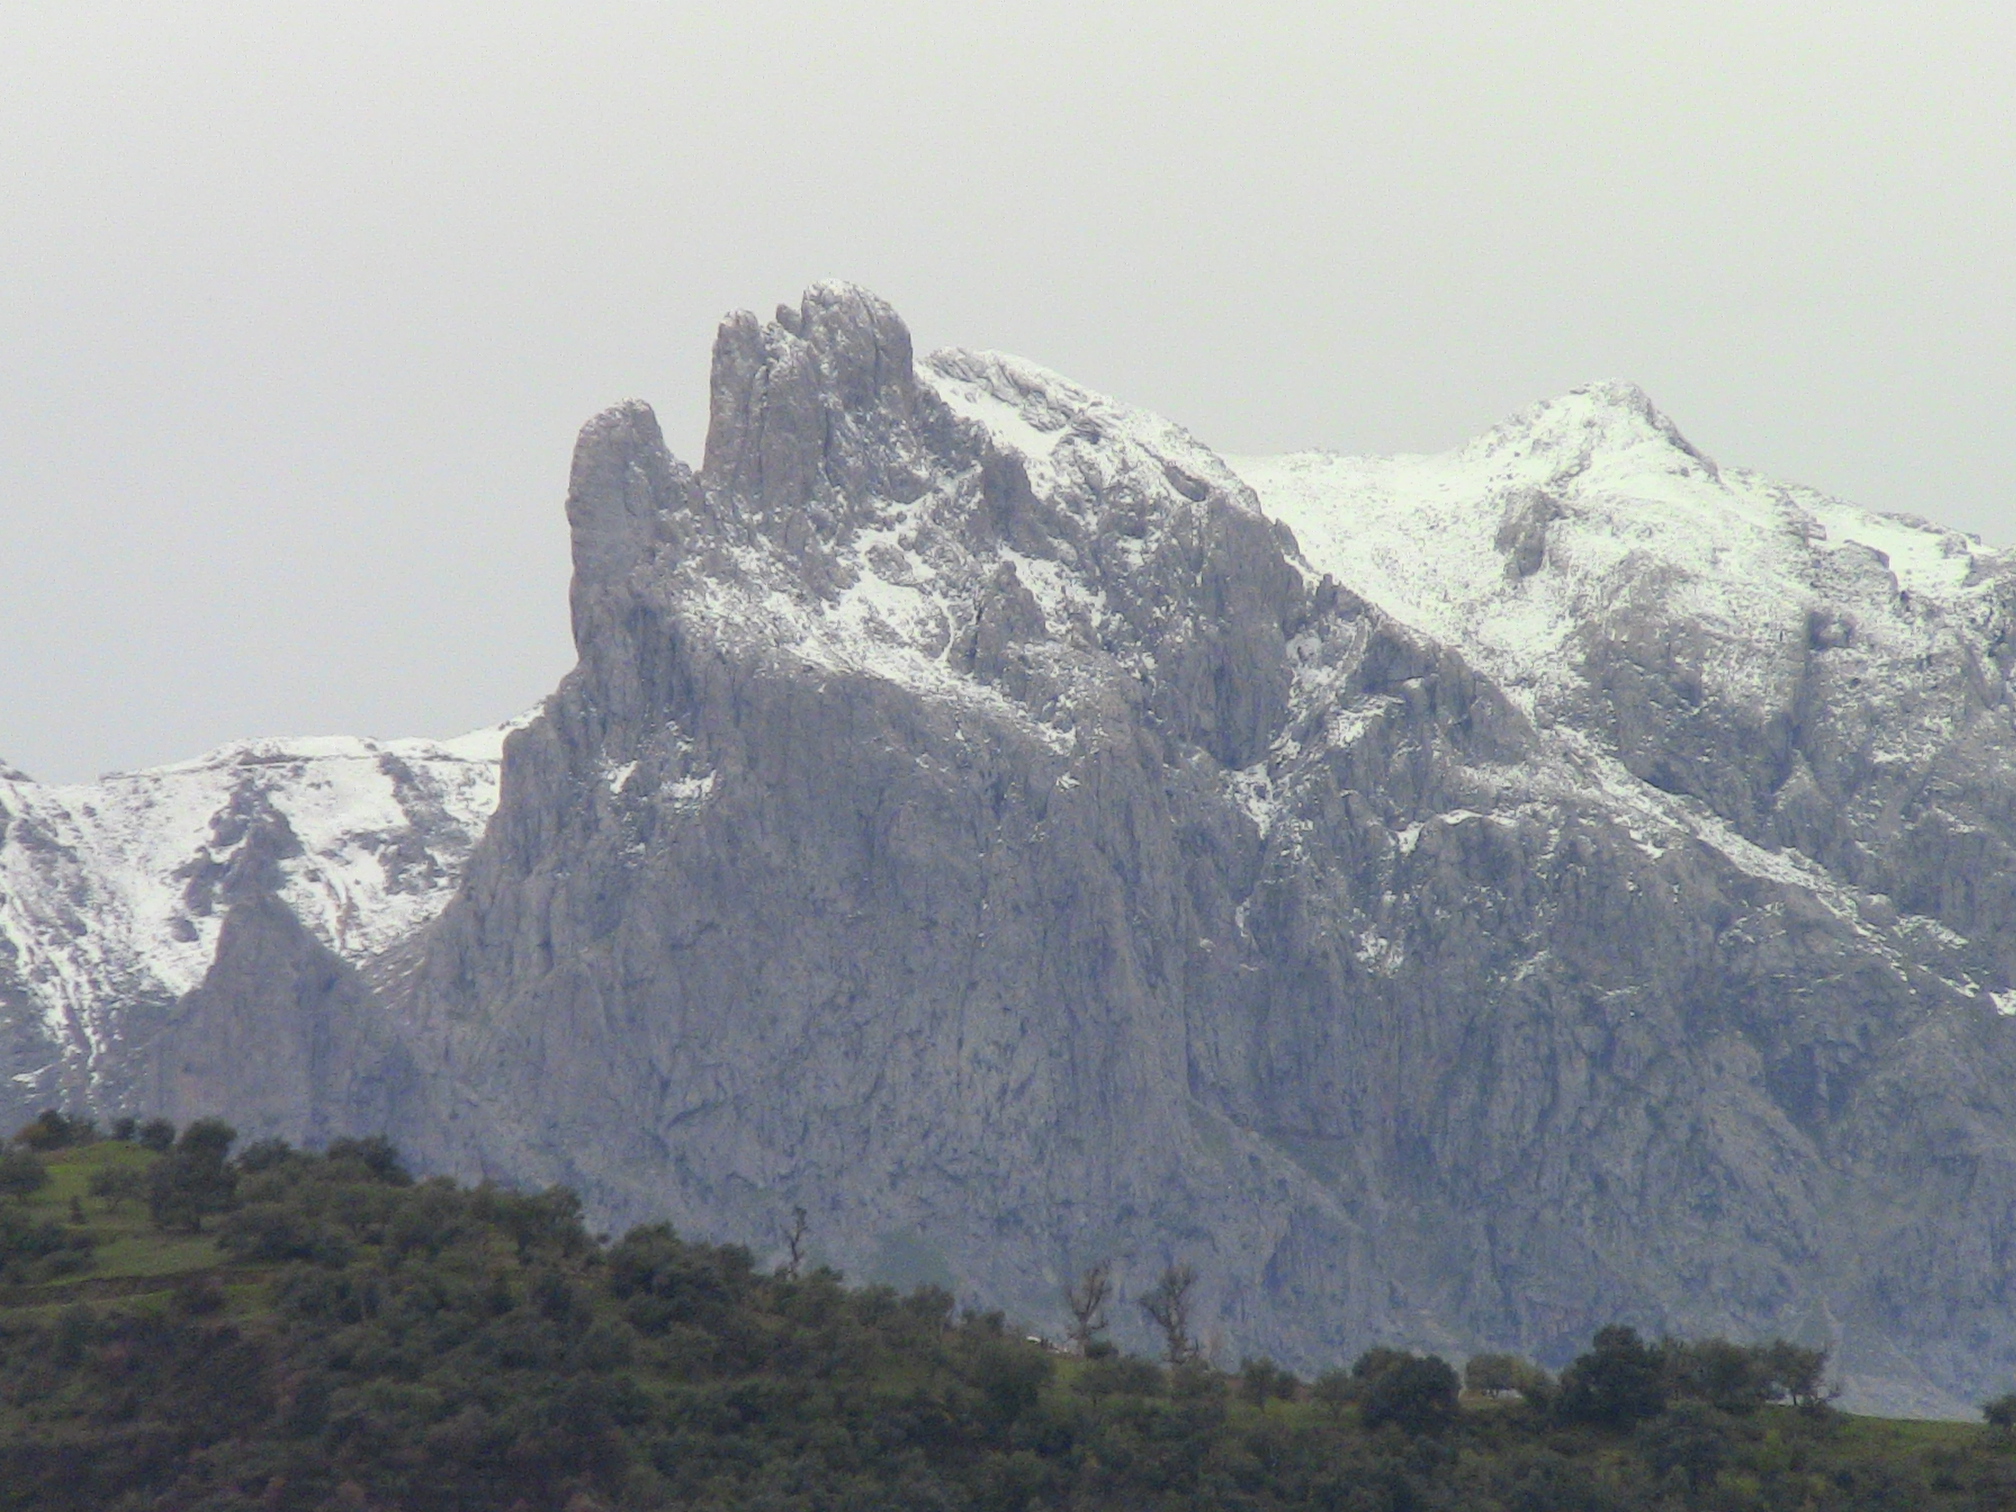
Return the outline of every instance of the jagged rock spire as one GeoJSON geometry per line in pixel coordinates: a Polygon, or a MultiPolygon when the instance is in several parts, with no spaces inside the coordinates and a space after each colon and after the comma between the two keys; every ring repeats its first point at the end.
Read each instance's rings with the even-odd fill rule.
{"type": "Polygon", "coordinates": [[[670,455],[651,407],[633,399],[607,409],[583,426],[576,444],[566,505],[574,567],[570,604],[577,650],[585,652],[591,637],[597,596],[649,557],[656,542],[673,538],[672,516],[698,497],[690,470],[670,455]]]}
{"type": "MultiPolygon", "coordinates": [[[[780,305],[775,321],[763,323],[748,311],[731,314],[720,327],[713,353],[709,434],[701,476],[708,491],[733,495],[765,523],[780,524],[810,506],[831,515],[874,494],[902,499],[916,493],[909,429],[920,405],[909,330],[888,303],[856,285],[829,281],[809,288],[796,310],[780,305]]],[[[831,529],[832,520],[812,522],[831,529]]]]}

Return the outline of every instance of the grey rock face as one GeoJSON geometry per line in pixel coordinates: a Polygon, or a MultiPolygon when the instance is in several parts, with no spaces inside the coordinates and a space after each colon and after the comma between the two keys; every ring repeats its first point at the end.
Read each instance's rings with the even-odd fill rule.
{"type": "MultiPolygon", "coordinates": [[[[1218,460],[1172,429],[1007,359],[947,352],[915,365],[895,317],[859,290],[822,289],[770,326],[739,316],[722,331],[706,466],[687,476],[635,418],[590,425],[570,509],[582,561],[581,521],[638,518],[582,479],[653,478],[661,511],[583,629],[582,667],[509,754],[505,801],[460,899],[430,938],[414,1004],[432,1091],[404,1132],[442,1165],[576,1182],[605,1210],[759,1241],[802,1202],[832,1257],[858,1270],[921,1255],[963,1289],[1054,1323],[1057,1277],[1110,1253],[1136,1285],[1174,1256],[1200,1264],[1225,1344],[1318,1364],[1382,1338],[1460,1349],[1491,1342],[1558,1358],[1611,1317],[1660,1328],[1797,1331],[1836,1344],[1865,1399],[1936,1409],[2012,1364],[1995,1236],[2010,1198],[2010,1027],[1989,1003],[2008,978],[1989,949],[2005,890],[1943,913],[1789,840],[1781,813],[1945,877],[1929,846],[1843,814],[1837,728],[1882,719],[1829,677],[1841,646],[1790,644],[1777,703],[1723,696],[1724,665],[1777,658],[1779,639],[1690,614],[1670,563],[1631,561],[1570,619],[1571,684],[1541,699],[1325,577],[1218,460]]],[[[1605,394],[1586,436],[1499,438],[1547,464],[1544,486],[1471,501],[1512,593],[1574,563],[1584,478],[1626,439],[1691,488],[1733,488],[1636,393],[1605,394]]],[[[2007,719],[1975,733],[1974,782],[2006,793],[2007,719]]],[[[1846,547],[1814,568],[1815,603],[1851,601],[1824,574],[1869,571],[1846,547]]]]}
{"type": "MultiPolygon", "coordinates": [[[[2016,1193],[2011,886],[2010,560],[1959,537],[1771,484],[1701,457],[1637,390],[1605,385],[1541,406],[1445,459],[1282,458],[1233,468],[1177,429],[1017,360],[954,350],[916,359],[901,320],[872,294],[833,284],[767,323],[734,316],[716,342],[710,437],[698,473],[671,458],[648,408],[625,404],[583,429],[569,491],[578,668],[504,750],[501,803],[464,864],[451,836],[483,827],[466,803],[371,855],[408,855],[438,899],[346,946],[315,910],[297,800],[249,798],[180,878],[199,968],[150,999],[100,983],[104,1047],[66,1052],[77,1097],[223,1113],[293,1138],[386,1128],[432,1169],[577,1185],[608,1224],[655,1218],[765,1248],[803,1204],[823,1255],[857,1274],[932,1280],[1055,1329],[1063,1276],[1111,1256],[1129,1293],[1174,1258],[1198,1265],[1214,1347],[1320,1367],[1377,1342],[1567,1355],[1599,1324],[1798,1335],[1834,1346],[1862,1403],[1947,1411],[2016,1371],[2008,1224],[2016,1193]]],[[[54,877],[67,834],[16,787],[7,845],[54,877]]],[[[0,962],[7,1032],[63,1036],[18,1007],[31,976],[0,962]]],[[[9,938],[52,938],[50,907],[9,938]]]]}
{"type": "MultiPolygon", "coordinates": [[[[1048,1314],[1054,1271],[1116,1248],[1161,1254],[1167,1227],[1213,1231],[1201,1169],[1230,1186],[1246,1168],[1215,1147],[1230,1136],[1187,1092],[1189,979],[1239,969],[1195,958],[1201,909],[1230,919],[1227,876],[1258,864],[1257,835],[1221,792],[1219,759],[1254,760],[1286,708],[1285,636],[1305,598],[1270,529],[1223,465],[1170,433],[1189,491],[1172,484],[1162,455],[1118,438],[1138,418],[1086,408],[1080,472],[1039,497],[1023,461],[950,403],[997,371],[988,359],[946,359],[950,380],[916,373],[894,316],[857,290],[816,290],[787,327],[731,321],[716,352],[716,429],[702,474],[672,491],[652,549],[584,626],[583,665],[506,755],[509,791],[467,885],[430,940],[414,1000],[437,1095],[403,1133],[438,1163],[575,1181],[606,1211],[763,1238],[803,1201],[828,1252],[858,1269],[886,1251],[928,1256],[966,1287],[1048,1314]],[[845,443],[804,446],[804,426],[845,443]]],[[[669,476],[645,427],[599,422],[584,435],[584,453],[620,445],[581,476],[669,476]]],[[[576,493],[571,518],[601,521],[615,512],[576,493]]],[[[1223,1243],[1263,1245],[1250,1215],[1223,1243]]]]}
{"type": "MultiPolygon", "coordinates": [[[[1479,814],[1461,827],[1482,840],[1494,821],[1526,842],[1498,864],[1507,883],[1448,885],[1490,911],[1472,946],[1439,934],[1387,958],[1460,972],[1406,1012],[1410,1028],[1463,1027],[1431,1065],[1449,1079],[1430,1099],[1437,1184],[1462,1181],[1459,1209],[1490,1215],[1491,1248],[1477,1275],[1534,1326],[1545,1313],[1545,1283],[1505,1289],[1512,1270],[1682,1328],[1806,1327],[1835,1341],[1862,1401],[1934,1409],[2007,1373],[1996,1318],[2006,1286],[1995,1243],[2009,1203],[2008,1168],[1994,1133],[2007,1116],[2008,966],[1999,953],[2010,882],[1996,848],[2012,774],[2009,695],[1998,676],[1976,676],[2005,621],[2010,560],[1954,534],[1865,512],[1708,463],[1633,391],[1597,388],[1531,412],[1450,457],[1364,464],[1317,457],[1256,464],[1247,473],[1301,533],[1311,558],[1389,608],[1457,639],[1531,724],[1533,755],[1431,799],[1479,814]],[[1933,854],[1957,832],[1976,861],[1964,899],[1933,854]],[[1516,1231],[1526,1257],[1508,1269],[1500,1245],[1516,1231]],[[1508,1072],[1528,1102],[1499,1104],[1508,1072]],[[1465,569],[1495,553],[1504,571],[1465,569]]],[[[1435,912],[1416,886],[1363,875],[1347,895],[1401,900],[1410,934],[1435,912]]],[[[1377,774],[1360,768],[1349,785],[1378,792],[1377,774]]]]}

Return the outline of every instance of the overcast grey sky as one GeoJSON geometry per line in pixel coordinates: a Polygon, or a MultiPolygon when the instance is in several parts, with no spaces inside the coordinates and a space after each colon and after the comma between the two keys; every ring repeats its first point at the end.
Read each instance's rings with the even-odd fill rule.
{"type": "Polygon", "coordinates": [[[655,403],[675,448],[698,460],[709,341],[725,310],[771,307],[821,276],[864,281],[903,310],[920,344],[1002,347],[1174,417],[1223,450],[1442,450],[1531,401],[1598,377],[1634,378],[1713,456],[2016,542],[2016,7],[1995,3],[1773,5],[1762,0],[1162,4],[772,4],[0,3],[0,756],[51,781],[182,758],[239,735],[453,733],[529,707],[569,666],[562,497],[573,432],[597,408],[635,394],[655,403]]]}

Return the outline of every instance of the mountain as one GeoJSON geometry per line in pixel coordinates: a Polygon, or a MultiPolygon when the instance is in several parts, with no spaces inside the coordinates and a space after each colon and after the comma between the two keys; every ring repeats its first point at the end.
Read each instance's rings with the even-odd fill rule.
{"type": "Polygon", "coordinates": [[[2016,1371],[2009,1214],[2016,1203],[2011,625],[2016,559],[1967,537],[1716,466],[1631,387],[1602,384],[1533,408],[1445,458],[1225,460],[1177,428],[1012,357],[952,350],[917,359],[900,319],[864,290],[821,284],[770,322],[733,316],[715,343],[710,436],[697,472],[671,457],[646,406],[619,405],[583,430],[569,486],[577,669],[504,746],[495,815],[476,754],[397,758],[464,796],[415,806],[373,780],[358,822],[310,776],[155,805],[196,819],[92,829],[111,799],[7,786],[8,1034],[23,1107],[56,1085],[83,1107],[226,1113],[255,1133],[390,1132],[429,1169],[576,1185],[606,1224],[669,1214],[685,1232],[765,1243],[803,1206],[821,1253],[858,1275],[937,1280],[1054,1329],[1060,1277],[1110,1255],[1130,1296],[1172,1259],[1191,1261],[1219,1348],[1317,1366],[1379,1341],[1565,1358],[1599,1323],[1802,1338],[1835,1348],[1854,1402],[1898,1411],[1959,1411],[2016,1371]]]}
{"type": "Polygon", "coordinates": [[[256,1056],[218,1078],[198,1072],[197,1103],[228,1087],[220,1106],[255,1121],[258,1082],[279,1076],[266,1117],[300,1137],[328,1138],[367,1112],[347,1107],[304,1063],[367,1026],[365,976],[382,972],[447,903],[495,805],[505,725],[447,742],[335,738],[241,741],[190,762],[73,785],[40,785],[12,768],[0,770],[0,1033],[8,1076],[0,1085],[0,1122],[15,1128],[35,1109],[59,1103],[100,1110],[182,1108],[186,1058],[206,1032],[256,1056]],[[347,1000],[336,1024],[318,1003],[324,997],[347,1000]],[[312,1085],[313,1111],[292,1099],[312,1085]],[[257,1003],[231,998],[241,985],[257,1003]]]}

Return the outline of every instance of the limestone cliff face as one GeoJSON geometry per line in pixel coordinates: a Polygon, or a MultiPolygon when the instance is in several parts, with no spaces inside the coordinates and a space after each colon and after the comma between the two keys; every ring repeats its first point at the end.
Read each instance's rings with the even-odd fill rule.
{"type": "MultiPolygon", "coordinates": [[[[1941,877],[1932,838],[1896,841],[1852,812],[1841,730],[1895,717],[1854,697],[1855,656],[1879,660],[1929,722],[2003,696],[1954,633],[1953,674],[1920,689],[1891,648],[1828,643],[1829,571],[1862,571],[1856,547],[1830,548],[1793,604],[1777,704],[1745,696],[1733,669],[1781,656],[1776,623],[1727,625],[1689,605],[1672,564],[1626,553],[1555,652],[1575,674],[1537,692],[1502,658],[1354,589],[1350,539],[1319,566],[1224,464],[1177,431],[1012,360],[945,352],[918,364],[897,318],[860,290],[822,287],[768,325],[738,316],[716,344],[713,431],[697,475],[671,460],[641,406],[610,412],[584,431],[571,498],[582,666],[508,753],[503,805],[459,899],[428,941],[412,1004],[430,1088],[405,1134],[444,1166],[576,1182],[606,1211],[759,1240],[803,1204],[827,1253],[850,1268],[930,1275],[1054,1322],[1056,1277],[1110,1253],[1136,1286],[1172,1257],[1199,1264],[1226,1344],[1316,1364],[1383,1337],[1459,1349],[1491,1341],[1558,1357],[1608,1317],[1687,1329],[1793,1329],[1836,1343],[1865,1397],[1933,1406],[2015,1364],[2003,1324],[2012,1028],[1992,1007],[2004,886],[1975,887],[1949,910],[1798,845],[1793,823],[1941,877]]],[[[1601,391],[1494,444],[1551,468],[1541,486],[1481,495],[1493,584],[1545,594],[1589,510],[1573,482],[1606,452],[1715,490],[1725,483],[1636,393],[1601,391]]],[[[2008,788],[2006,716],[1960,724],[1975,813],[2008,788]]],[[[1936,740],[1890,790],[1964,762],[1936,740]]]]}
{"type": "Polygon", "coordinates": [[[506,753],[506,796],[459,900],[430,938],[413,997],[437,1091],[406,1136],[443,1164],[571,1180],[623,1218],[664,1212],[705,1231],[773,1237],[802,1202],[827,1253],[855,1269],[910,1263],[1047,1319],[1059,1272],[1115,1251],[1150,1269],[1177,1248],[1265,1254],[1286,1211],[1240,1197],[1259,1158],[1276,1184],[1300,1181],[1292,1165],[1193,1096],[1190,1042],[1256,967],[1232,918],[1261,864],[1258,831],[1223,789],[1224,764],[1261,760],[1287,710],[1287,639],[1309,617],[1308,595],[1245,489],[1194,443],[1089,397],[1054,417],[1059,445],[1039,494],[1027,460],[959,409],[990,402],[998,366],[956,357],[920,374],[895,316],[859,291],[821,288],[776,326],[731,321],[716,352],[715,431],[697,477],[669,462],[646,411],[612,411],[584,431],[572,497],[582,666],[506,753]]]}
{"type": "MultiPolygon", "coordinates": [[[[609,1225],[654,1218],[765,1248],[802,1204],[821,1253],[857,1275],[933,1280],[1055,1328],[1060,1278],[1108,1256],[1131,1294],[1173,1258],[1197,1265],[1217,1347],[1320,1367],[1377,1342],[1566,1355],[1598,1324],[1799,1335],[1835,1346],[1861,1403],[1949,1410],[2016,1371],[2010,1219],[2016,1200],[2016,938],[2008,850],[2016,840],[2008,636],[2016,563],[1971,541],[1716,466],[1631,388],[1604,384],[1530,411],[1446,459],[1224,461],[1176,428],[1007,357],[954,351],[918,358],[897,315],[863,290],[828,284],[768,322],[735,316],[716,342],[710,438],[698,472],[671,458],[646,406],[618,406],[583,429],[569,491],[578,668],[506,746],[495,817],[410,801],[379,828],[313,826],[298,786],[243,798],[182,880],[194,955],[146,994],[98,985],[98,1039],[8,1005],[50,977],[0,966],[7,1032],[71,1045],[57,1069],[87,1102],[220,1112],[296,1138],[387,1128],[430,1169],[577,1185],[609,1225]],[[324,908],[338,829],[393,874],[402,855],[436,879],[400,924],[344,935],[324,908]]],[[[11,876],[57,877],[50,801],[14,784],[11,876]]]]}

